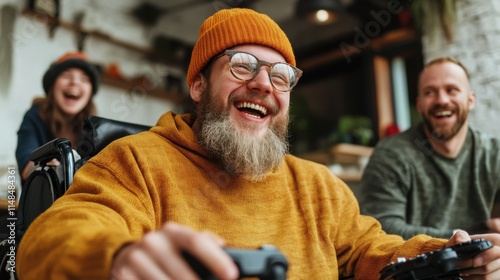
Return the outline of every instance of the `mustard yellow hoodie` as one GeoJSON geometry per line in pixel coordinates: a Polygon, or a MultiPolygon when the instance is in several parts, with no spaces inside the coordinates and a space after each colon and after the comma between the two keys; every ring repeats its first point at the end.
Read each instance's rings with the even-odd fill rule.
{"type": "Polygon", "coordinates": [[[442,248],[446,241],[421,235],[405,242],[398,236],[385,234],[376,219],[360,215],[358,204],[350,189],[324,166],[288,155],[277,169],[260,182],[253,182],[240,178],[231,178],[213,162],[196,142],[189,123],[189,116],[166,113],[150,131],[116,140],[88,162],[78,171],[68,192],[58,200],[30,226],[21,243],[18,252],[18,272],[21,279],[108,279],[114,253],[126,243],[140,239],[147,232],[157,230],[167,221],[173,221],[201,230],[209,230],[227,240],[230,247],[256,248],[264,244],[274,245],[285,254],[290,263],[288,279],[337,279],[342,276],[355,275],[355,279],[378,279],[380,270],[391,261],[400,256],[413,257],[420,253],[442,248]]]}

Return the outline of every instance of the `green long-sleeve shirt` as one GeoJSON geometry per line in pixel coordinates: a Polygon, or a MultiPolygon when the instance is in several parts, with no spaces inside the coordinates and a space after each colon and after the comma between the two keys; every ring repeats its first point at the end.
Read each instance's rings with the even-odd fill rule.
{"type": "Polygon", "coordinates": [[[403,133],[386,138],[378,143],[363,174],[360,201],[362,213],[374,216],[381,222],[385,231],[408,238],[423,233],[438,237],[450,237],[454,229],[464,229],[474,233],[485,229],[485,221],[490,218],[493,206],[500,203],[500,140],[475,131],[469,128],[464,145],[456,158],[447,158],[434,151],[420,124],[403,133]]]}

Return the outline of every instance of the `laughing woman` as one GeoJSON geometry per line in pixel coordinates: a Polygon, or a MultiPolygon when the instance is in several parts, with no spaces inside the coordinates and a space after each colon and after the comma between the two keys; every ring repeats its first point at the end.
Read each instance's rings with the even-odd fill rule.
{"type": "MultiPolygon", "coordinates": [[[[94,66],[90,64],[86,55],[81,52],[68,52],[55,61],[44,74],[42,82],[46,96],[42,98],[34,98],[32,107],[26,112],[18,132],[18,140],[16,152],[16,157],[19,170],[22,170],[21,177],[23,183],[34,168],[34,163],[29,160],[29,156],[35,149],[56,138],[67,138],[75,147],[81,135],[84,117],[96,113],[93,97],[97,91],[99,83],[98,74],[94,66]]],[[[56,160],[53,164],[58,164],[56,160]]]]}

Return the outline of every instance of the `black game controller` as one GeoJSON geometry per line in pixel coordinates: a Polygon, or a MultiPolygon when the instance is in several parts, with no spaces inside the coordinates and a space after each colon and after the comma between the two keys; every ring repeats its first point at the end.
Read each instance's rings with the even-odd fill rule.
{"type": "MultiPolygon", "coordinates": [[[[264,280],[286,280],[287,276],[288,262],[285,256],[273,246],[265,245],[256,250],[239,249],[229,248],[225,248],[224,251],[229,254],[238,267],[240,273],[239,278],[254,277],[264,280]]],[[[184,252],[183,255],[186,260],[202,280],[216,280],[217,278],[196,259],[188,253],[184,252]]]]}
{"type": "Polygon", "coordinates": [[[492,243],[483,239],[477,239],[463,243],[417,256],[417,257],[406,260],[405,258],[399,258],[397,262],[392,262],[381,270],[381,275],[380,280],[424,280],[451,279],[460,280],[460,271],[467,269],[471,267],[470,259],[483,251],[493,247],[492,243]]]}
{"type": "Polygon", "coordinates": [[[453,249],[457,254],[458,258],[461,260],[465,260],[473,258],[475,256],[481,252],[488,249],[492,247],[493,245],[490,241],[486,241],[483,239],[475,239],[468,242],[462,243],[450,247],[448,247],[453,249]]]}

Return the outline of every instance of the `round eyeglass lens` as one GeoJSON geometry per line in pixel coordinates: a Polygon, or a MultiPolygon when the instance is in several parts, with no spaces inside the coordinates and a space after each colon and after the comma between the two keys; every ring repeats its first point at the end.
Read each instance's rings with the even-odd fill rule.
{"type": "Polygon", "coordinates": [[[258,60],[254,56],[244,53],[237,53],[232,56],[231,61],[231,70],[234,75],[238,78],[245,81],[253,79],[255,74],[257,71],[258,60]]]}
{"type": "Polygon", "coordinates": [[[272,83],[276,88],[277,89],[281,91],[287,91],[294,86],[295,77],[295,73],[293,69],[287,64],[282,63],[278,63],[273,66],[273,67],[270,74],[272,83]]]}

